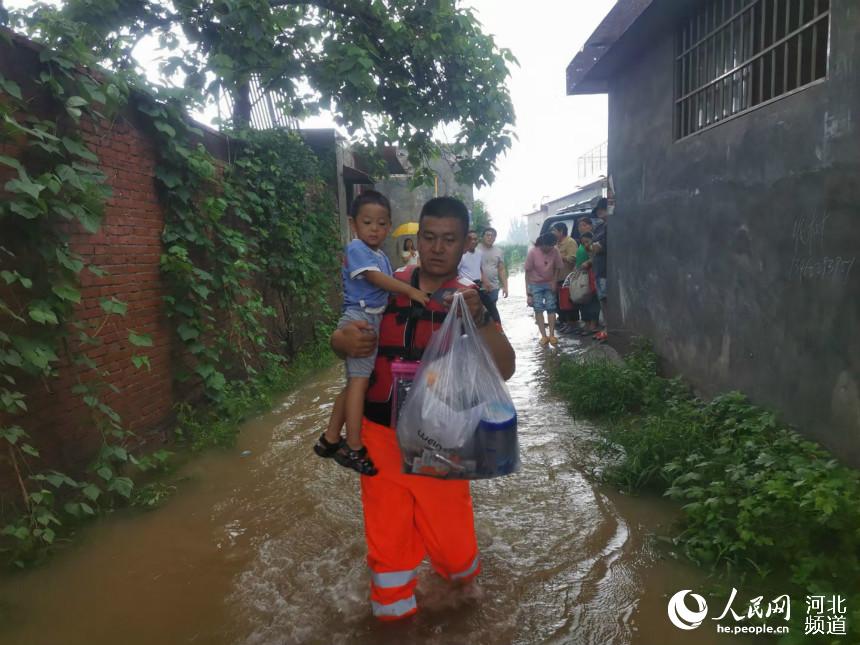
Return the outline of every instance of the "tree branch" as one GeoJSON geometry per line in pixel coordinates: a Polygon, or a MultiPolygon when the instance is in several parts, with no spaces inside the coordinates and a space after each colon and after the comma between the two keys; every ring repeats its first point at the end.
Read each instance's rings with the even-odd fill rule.
{"type": "Polygon", "coordinates": [[[15,471],[18,483],[20,487],[23,500],[26,508],[29,510],[30,502],[27,490],[22,477],[18,463],[11,443],[8,447],[9,455],[15,471]]]}

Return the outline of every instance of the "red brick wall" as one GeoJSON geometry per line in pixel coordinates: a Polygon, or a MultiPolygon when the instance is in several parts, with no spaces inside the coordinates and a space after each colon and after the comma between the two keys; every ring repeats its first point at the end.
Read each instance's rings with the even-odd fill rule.
{"type": "MultiPolygon", "coordinates": [[[[83,351],[106,373],[105,381],[119,390],[118,394],[106,389],[101,398],[122,416],[124,426],[146,439],[170,425],[176,398],[172,357],[183,351],[170,326],[163,301],[167,289],[159,269],[165,213],[156,193],[154,144],[146,124],[132,108],[113,120],[100,123],[82,122],[81,129],[86,144],[96,154],[113,194],[107,203],[102,228],[94,235],[76,227],[69,230],[72,249],[89,263],[109,272],[100,278],[85,270],[81,275],[82,301],[75,309],[75,319],[100,324],[106,317],[99,300],[114,297],[128,304],[126,317],[112,316],[100,330],[101,346],[83,351]],[[128,341],[128,330],[151,335],[154,347],[136,349],[128,341]],[[148,355],[151,368],[136,369],[131,362],[132,354],[148,355]]],[[[63,355],[58,378],[22,384],[27,392],[28,414],[16,420],[30,433],[48,465],[73,470],[88,462],[101,439],[80,396],[71,394],[79,370],[85,380],[94,378],[90,370],[72,367],[63,355]]],[[[27,98],[35,98],[31,105],[43,107],[47,105],[31,81],[38,66],[36,47],[18,39],[11,49],[0,40],[0,74],[19,83],[27,98]]],[[[207,132],[206,146],[217,154],[224,142],[207,132]]],[[[0,146],[4,155],[17,156],[22,152],[12,145],[0,146]]],[[[0,492],[8,486],[8,473],[0,473],[0,492]]],[[[9,176],[0,167],[0,189],[9,176]]]]}
{"type": "Polygon", "coordinates": [[[166,293],[159,269],[165,214],[157,196],[155,184],[155,153],[151,140],[129,120],[122,119],[112,124],[84,124],[83,139],[100,160],[100,166],[112,190],[112,196],[107,203],[102,227],[97,234],[76,233],[71,236],[72,249],[109,273],[101,278],[85,272],[82,281],[82,302],[76,315],[82,319],[105,317],[99,303],[102,298],[114,297],[128,304],[126,317],[112,317],[100,334],[103,346],[87,352],[100,368],[109,371],[108,381],[120,389],[121,393],[109,397],[108,401],[123,417],[128,428],[134,431],[149,429],[163,424],[169,417],[173,403],[171,357],[171,334],[162,299],[166,293]],[[135,348],[128,343],[128,330],[151,335],[154,342],[152,348],[135,348]],[[136,369],[131,362],[132,353],[149,356],[151,369],[136,369]]]}

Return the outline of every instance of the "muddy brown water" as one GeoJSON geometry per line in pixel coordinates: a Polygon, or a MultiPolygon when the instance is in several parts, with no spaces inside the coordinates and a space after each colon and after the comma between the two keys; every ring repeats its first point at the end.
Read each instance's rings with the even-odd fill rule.
{"type": "MultiPolygon", "coordinates": [[[[517,355],[517,372],[509,385],[519,413],[523,468],[517,475],[472,484],[483,570],[478,587],[452,590],[424,566],[418,580],[419,615],[400,624],[378,624],[369,616],[368,585],[357,476],[311,454],[311,445],[328,417],[331,402],[343,382],[340,365],[318,374],[264,415],[244,425],[235,449],[198,456],[177,475],[185,478],[174,497],[157,511],[119,513],[85,529],[74,544],[40,569],[0,578],[0,643],[7,645],[105,645],[451,644],[547,643],[673,645],[750,642],[716,634],[712,627],[682,633],[667,620],[667,597],[680,589],[697,589],[706,584],[702,572],[660,555],[652,536],[667,533],[675,512],[661,500],[625,496],[593,482],[586,472],[595,464],[593,426],[574,419],[547,388],[547,362],[555,360],[552,350],[541,350],[525,302],[521,276],[516,276],[510,298],[499,305],[517,355]]],[[[563,339],[559,352],[590,351],[579,340],[563,339]]]]}

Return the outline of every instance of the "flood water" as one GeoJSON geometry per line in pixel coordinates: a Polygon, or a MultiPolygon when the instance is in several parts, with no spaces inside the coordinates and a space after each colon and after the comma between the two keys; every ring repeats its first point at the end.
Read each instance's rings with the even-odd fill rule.
{"type": "MultiPolygon", "coordinates": [[[[267,414],[244,425],[235,450],[202,454],[182,469],[178,492],[160,509],[149,512],[125,511],[85,529],[76,543],[38,570],[0,578],[0,643],[7,645],[175,645],[386,644],[470,644],[543,643],[672,645],[750,642],[736,637],[718,636],[710,625],[691,633],[678,630],[667,620],[666,598],[681,589],[703,589],[704,574],[659,554],[653,535],[668,533],[675,511],[661,500],[625,496],[593,482],[587,474],[595,462],[593,427],[574,419],[547,389],[547,366],[556,350],[541,350],[525,301],[521,275],[511,279],[512,297],[500,302],[500,311],[517,354],[517,372],[510,384],[520,423],[522,471],[516,475],[472,484],[483,570],[478,587],[452,590],[424,566],[418,580],[419,615],[399,624],[378,624],[370,615],[357,475],[311,453],[311,446],[327,420],[333,398],[343,383],[340,365],[316,375],[267,414]]],[[[559,351],[570,353],[588,351],[578,340],[563,339],[559,351]]]]}

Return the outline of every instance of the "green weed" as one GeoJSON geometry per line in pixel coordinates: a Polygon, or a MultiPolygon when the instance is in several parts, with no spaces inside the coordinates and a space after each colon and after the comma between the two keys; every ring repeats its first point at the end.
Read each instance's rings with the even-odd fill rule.
{"type": "Polygon", "coordinates": [[[225,386],[223,396],[216,402],[204,407],[183,404],[178,407],[176,432],[182,443],[197,451],[212,447],[231,447],[235,442],[239,426],[247,418],[270,408],[275,397],[294,388],[312,373],[333,363],[335,358],[325,340],[301,352],[288,364],[273,357],[267,361],[267,367],[256,373],[253,378],[239,382],[228,382],[225,386]]]}
{"type": "Polygon", "coordinates": [[[161,506],[176,492],[177,488],[176,484],[157,481],[142,486],[136,487],[130,499],[130,503],[133,507],[148,509],[153,509],[161,506]]]}
{"type": "MultiPolygon", "coordinates": [[[[674,541],[691,560],[703,566],[759,576],[784,576],[796,599],[808,594],[841,594],[848,597],[849,617],[847,639],[833,643],[857,643],[860,637],[860,472],[838,463],[827,451],[779,422],[774,413],[751,404],[743,394],[732,391],[708,402],[695,398],[682,382],[659,377],[656,354],[641,343],[621,366],[605,362],[583,363],[567,360],[560,365],[555,381],[556,391],[567,400],[573,412],[603,419],[604,454],[611,463],[603,472],[607,481],[628,491],[653,490],[682,503],[683,520],[674,541]]],[[[784,642],[801,643],[796,638],[784,642]]]]}

